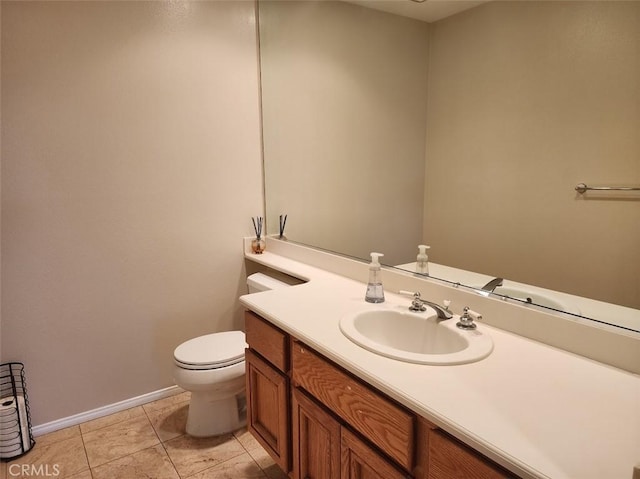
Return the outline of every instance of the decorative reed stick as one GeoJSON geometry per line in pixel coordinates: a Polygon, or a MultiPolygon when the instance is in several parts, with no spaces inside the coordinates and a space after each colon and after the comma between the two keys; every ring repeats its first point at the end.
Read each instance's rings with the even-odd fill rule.
{"type": "Polygon", "coordinates": [[[279,237],[282,238],[284,237],[284,232],[286,224],[287,219],[287,215],[285,213],[284,218],[282,214],[279,217],[279,237]]]}
{"type": "Polygon", "coordinates": [[[258,239],[260,239],[262,235],[263,219],[263,217],[259,216],[255,218],[252,217],[252,220],[257,240],[258,239]]]}

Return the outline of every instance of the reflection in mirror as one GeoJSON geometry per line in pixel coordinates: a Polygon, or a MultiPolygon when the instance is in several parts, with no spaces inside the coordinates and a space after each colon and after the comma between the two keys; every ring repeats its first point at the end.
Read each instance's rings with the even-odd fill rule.
{"type": "Polygon", "coordinates": [[[593,1],[557,2],[490,2],[430,23],[341,2],[271,1],[259,3],[267,224],[270,234],[277,234],[279,214],[288,214],[287,238],[302,243],[365,259],[371,250],[385,253],[385,263],[413,268],[419,244],[430,244],[431,275],[478,288],[493,277],[506,277],[505,293],[524,289],[532,303],[549,299],[575,304],[584,316],[618,325],[640,331],[640,194],[576,193],[575,184],[640,185],[640,55],[640,2],[593,1]]]}
{"type": "Polygon", "coordinates": [[[265,173],[269,233],[274,233],[279,214],[288,214],[286,237],[297,241],[367,259],[370,251],[383,251],[386,264],[399,264],[407,259],[422,236],[426,131],[426,94],[428,43],[426,24],[413,20],[339,2],[285,2],[260,2],[261,72],[263,96],[263,130],[266,168],[265,173]]]}

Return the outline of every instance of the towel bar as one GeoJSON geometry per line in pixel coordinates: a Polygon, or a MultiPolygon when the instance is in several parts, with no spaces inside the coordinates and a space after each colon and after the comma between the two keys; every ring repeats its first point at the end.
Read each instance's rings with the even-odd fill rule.
{"type": "Polygon", "coordinates": [[[620,187],[600,186],[590,187],[583,183],[579,183],[575,188],[578,193],[583,194],[587,191],[592,191],[590,190],[597,191],[640,191],[640,187],[620,187]]]}

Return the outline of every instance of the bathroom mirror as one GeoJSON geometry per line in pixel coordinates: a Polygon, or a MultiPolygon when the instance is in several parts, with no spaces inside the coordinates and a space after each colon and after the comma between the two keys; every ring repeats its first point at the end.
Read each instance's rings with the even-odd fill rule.
{"type": "Polygon", "coordinates": [[[577,193],[575,185],[640,186],[640,2],[594,1],[552,2],[488,2],[429,23],[363,6],[368,2],[261,1],[259,5],[267,233],[278,234],[278,215],[287,214],[285,235],[289,240],[367,260],[370,251],[384,252],[384,264],[412,269],[421,243],[430,245],[429,260],[444,267],[431,275],[479,289],[485,277],[502,277],[534,289],[526,296],[530,302],[555,308],[540,291],[564,293],[577,300],[592,299],[590,308],[575,314],[640,332],[640,194],[634,191],[577,193]]]}

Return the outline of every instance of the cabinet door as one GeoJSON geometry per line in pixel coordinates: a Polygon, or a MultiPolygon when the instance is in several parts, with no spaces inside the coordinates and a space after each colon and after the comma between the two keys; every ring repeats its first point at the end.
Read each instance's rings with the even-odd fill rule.
{"type": "Polygon", "coordinates": [[[293,450],[293,479],[340,479],[340,425],[332,416],[306,396],[301,390],[294,388],[292,398],[293,450]]]}
{"type": "Polygon", "coordinates": [[[274,461],[285,472],[289,472],[289,424],[288,379],[269,364],[250,350],[246,350],[245,356],[246,366],[247,422],[248,428],[270,455],[274,461]]]}
{"type": "Polygon", "coordinates": [[[346,429],[342,427],[341,434],[341,479],[406,479],[410,477],[398,469],[346,429]]]}
{"type": "Polygon", "coordinates": [[[516,476],[509,473],[471,449],[439,430],[431,430],[429,434],[429,474],[428,479],[499,479],[516,478],[516,476]]]}

